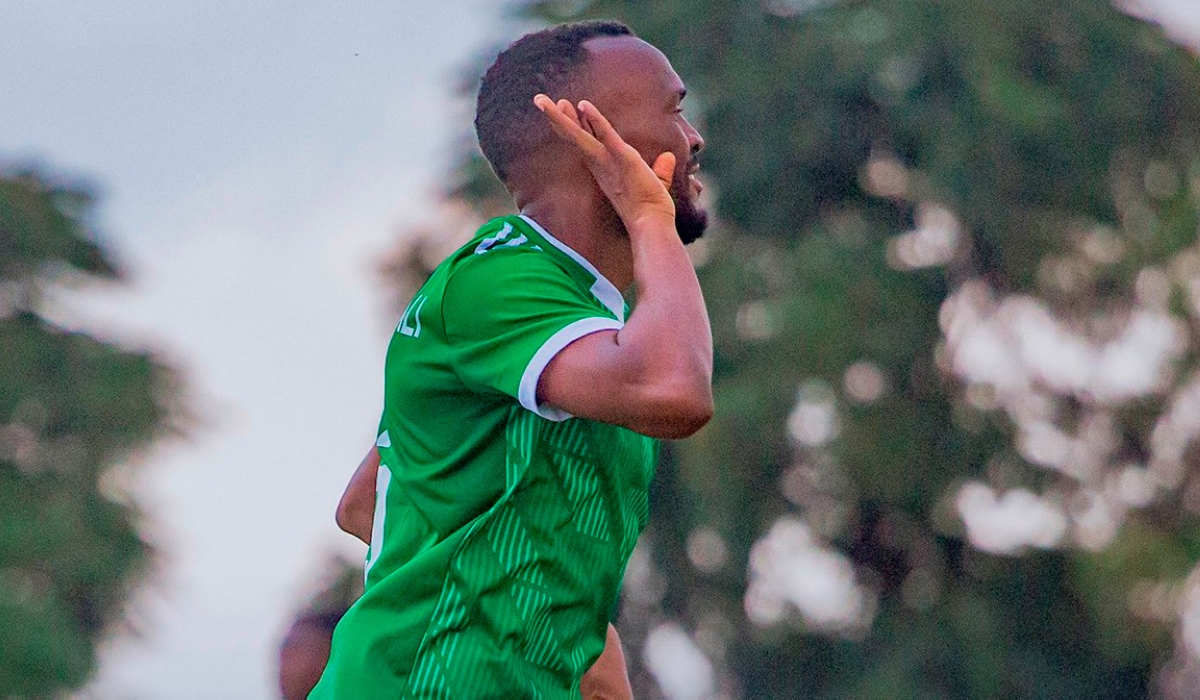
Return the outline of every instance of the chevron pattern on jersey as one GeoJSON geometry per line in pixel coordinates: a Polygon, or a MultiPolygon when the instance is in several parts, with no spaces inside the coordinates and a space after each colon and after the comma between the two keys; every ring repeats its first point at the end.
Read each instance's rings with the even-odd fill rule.
{"type": "Polygon", "coordinates": [[[485,530],[486,536],[502,567],[506,578],[510,581],[509,592],[525,624],[526,635],[523,652],[530,662],[546,668],[561,668],[560,645],[550,625],[551,598],[546,592],[539,558],[530,543],[528,534],[517,512],[511,508],[504,508],[485,530]]]}
{"type": "Polygon", "coordinates": [[[578,421],[565,421],[561,423],[552,424],[545,429],[544,441],[551,451],[551,464],[559,481],[563,485],[572,508],[575,527],[579,532],[602,541],[609,541],[612,531],[602,493],[600,480],[596,472],[596,461],[588,443],[585,425],[578,421]]]}
{"type": "MultiPolygon", "coordinates": [[[[448,700],[479,689],[470,684],[496,675],[497,656],[514,652],[539,673],[577,678],[585,670],[592,653],[575,642],[580,631],[594,624],[586,612],[573,611],[566,600],[553,597],[552,591],[585,590],[594,585],[593,570],[621,569],[646,523],[648,502],[645,483],[648,453],[635,450],[626,460],[598,459],[588,422],[575,420],[553,423],[519,407],[510,416],[507,427],[506,493],[487,514],[478,520],[452,558],[451,568],[411,674],[408,695],[415,700],[448,700]],[[508,620],[502,623],[520,631],[516,647],[496,647],[497,641],[480,635],[480,620],[508,620]],[[562,537],[571,530],[587,537],[570,546],[562,537]],[[640,475],[627,482],[614,476],[626,472],[640,475]],[[607,469],[605,485],[598,470],[607,469]]],[[[546,686],[533,685],[521,697],[560,700],[559,695],[545,696],[546,686]]]]}
{"type": "Polygon", "coordinates": [[[450,667],[456,644],[452,639],[453,635],[446,636],[446,631],[452,628],[454,621],[465,617],[465,608],[462,604],[462,598],[452,580],[448,578],[442,596],[434,613],[427,638],[437,639],[440,643],[428,652],[420,654],[414,667],[409,683],[411,698],[423,700],[451,700],[451,694],[446,671],[450,667]]]}
{"type": "Polygon", "coordinates": [[[625,506],[623,510],[624,528],[622,550],[626,552],[632,552],[637,540],[647,524],[649,515],[649,505],[647,493],[643,490],[635,488],[629,488],[624,491],[625,506]]]}

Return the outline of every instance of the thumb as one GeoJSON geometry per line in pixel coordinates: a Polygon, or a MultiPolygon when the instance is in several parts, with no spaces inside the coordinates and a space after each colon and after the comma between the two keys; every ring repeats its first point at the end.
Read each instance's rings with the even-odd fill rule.
{"type": "Polygon", "coordinates": [[[673,179],[676,162],[676,158],[672,152],[668,151],[662,153],[656,158],[651,167],[653,171],[665,188],[669,190],[673,179]]]}

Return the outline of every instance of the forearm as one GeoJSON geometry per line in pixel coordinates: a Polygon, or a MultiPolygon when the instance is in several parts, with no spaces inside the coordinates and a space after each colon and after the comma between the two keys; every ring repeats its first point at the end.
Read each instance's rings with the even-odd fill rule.
{"type": "Polygon", "coordinates": [[[377,448],[372,447],[353,474],[337,507],[336,520],[339,527],[346,532],[369,544],[374,519],[375,497],[375,487],[380,460],[377,448]]]}
{"type": "Polygon", "coordinates": [[[564,348],[547,366],[539,380],[538,400],[580,417],[620,425],[652,437],[674,439],[688,437],[706,424],[712,415],[712,345],[710,325],[694,270],[668,214],[658,229],[630,228],[635,278],[640,285],[638,305],[621,330],[587,335],[564,348]]]}
{"type": "Polygon", "coordinates": [[[638,374],[638,382],[647,387],[649,402],[665,401],[677,406],[682,414],[693,417],[703,425],[712,411],[712,339],[710,323],[698,279],[689,257],[674,230],[672,221],[655,219],[648,223],[628,227],[633,257],[634,276],[638,286],[638,304],[625,326],[617,335],[617,343],[630,357],[630,365],[638,374]]]}

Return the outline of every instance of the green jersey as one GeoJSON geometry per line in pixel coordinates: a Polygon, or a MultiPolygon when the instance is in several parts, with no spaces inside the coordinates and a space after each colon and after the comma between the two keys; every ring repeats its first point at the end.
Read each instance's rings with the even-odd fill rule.
{"type": "Polygon", "coordinates": [[[408,305],[391,340],[386,359],[384,408],[377,442],[380,455],[374,528],[366,566],[366,590],[336,628],[328,667],[310,700],[579,698],[579,679],[601,653],[626,563],[648,516],[648,490],[657,451],[657,441],[620,427],[574,417],[536,401],[537,380],[555,354],[582,335],[622,327],[627,310],[620,292],[587,261],[524,215],[498,218],[482,227],[473,240],[442,263],[408,305]]]}

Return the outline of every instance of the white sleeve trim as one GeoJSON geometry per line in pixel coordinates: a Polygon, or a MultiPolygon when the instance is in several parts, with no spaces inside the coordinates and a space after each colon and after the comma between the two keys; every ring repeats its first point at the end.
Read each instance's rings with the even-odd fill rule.
{"type": "Polygon", "coordinates": [[[518,399],[523,407],[542,417],[552,421],[559,422],[574,417],[569,413],[547,405],[538,406],[536,393],[541,374],[552,359],[566,346],[584,336],[604,330],[620,330],[624,324],[614,319],[602,317],[591,317],[574,322],[555,333],[543,344],[530,360],[522,376],[518,391],[518,399]]]}

